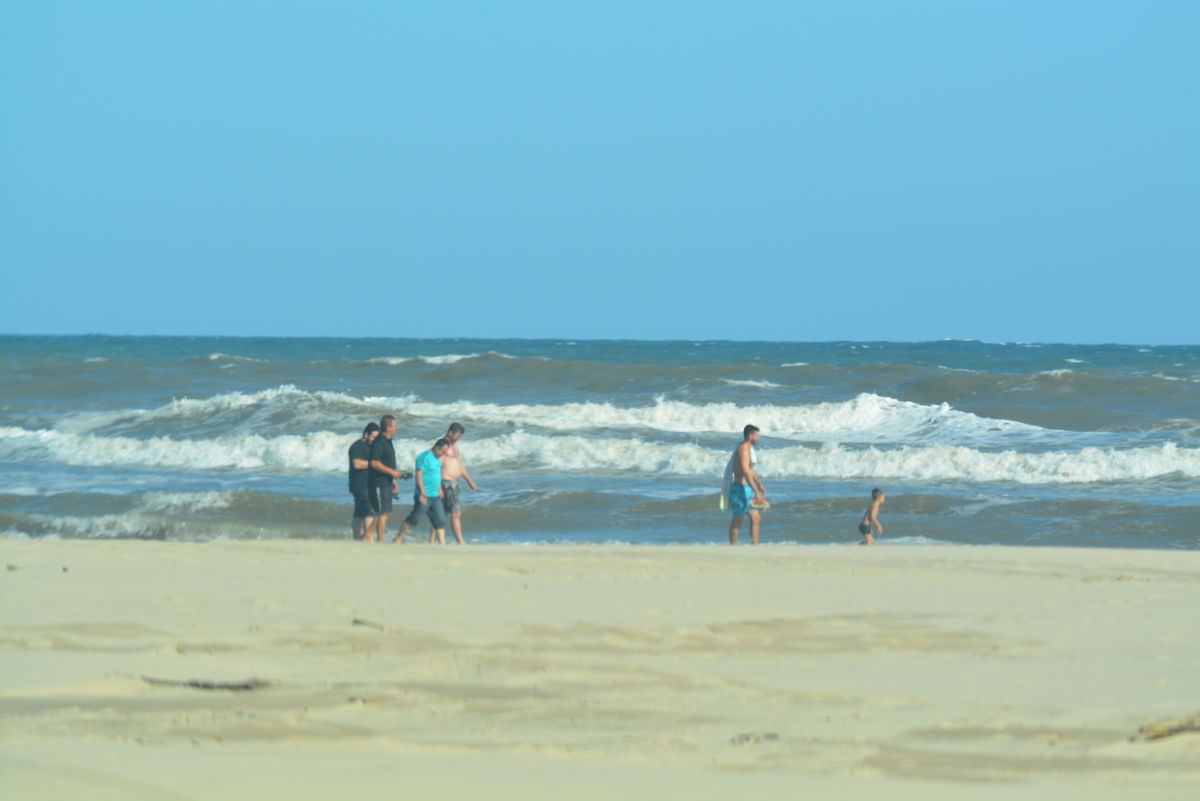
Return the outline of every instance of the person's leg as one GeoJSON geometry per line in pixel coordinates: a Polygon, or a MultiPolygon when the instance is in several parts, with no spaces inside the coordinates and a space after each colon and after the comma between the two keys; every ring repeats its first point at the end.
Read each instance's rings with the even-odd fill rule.
{"type": "Polygon", "coordinates": [[[353,518],[353,531],[355,540],[370,541],[366,539],[369,532],[373,531],[375,520],[374,516],[362,516],[353,518]]]}
{"type": "Polygon", "coordinates": [[[759,541],[761,518],[760,512],[752,511],[749,513],[750,525],[750,529],[752,545],[757,545],[759,541]]]}
{"type": "Polygon", "coordinates": [[[753,496],[753,491],[748,485],[734,485],[730,492],[730,501],[732,516],[730,531],[730,545],[737,545],[741,524],[744,517],[749,516],[751,520],[752,538],[757,542],[756,513],[750,509],[749,504],[753,496]]]}
{"type": "Polygon", "coordinates": [[[451,529],[458,544],[465,544],[462,532],[461,509],[459,486],[458,482],[444,482],[442,495],[445,518],[449,521],[451,529]]]}
{"type": "Polygon", "coordinates": [[[409,514],[404,520],[394,542],[402,544],[404,536],[419,520],[426,508],[426,504],[421,504],[418,499],[420,497],[414,493],[413,507],[409,514]]]}
{"type": "Polygon", "coordinates": [[[377,485],[369,488],[368,497],[368,507],[364,516],[366,520],[363,537],[364,542],[383,541],[388,516],[391,510],[391,497],[387,487],[377,485]]]}
{"type": "Polygon", "coordinates": [[[369,503],[368,493],[364,490],[351,489],[350,493],[354,502],[352,517],[352,536],[354,540],[362,540],[366,530],[366,519],[372,512],[369,503]]]}
{"type": "Polygon", "coordinates": [[[428,515],[431,523],[433,527],[439,544],[445,545],[445,530],[446,524],[444,506],[440,497],[438,498],[429,498],[428,515]]]}
{"type": "Polygon", "coordinates": [[[396,537],[393,540],[394,543],[403,544],[404,536],[410,529],[412,524],[408,520],[412,516],[410,512],[410,515],[404,519],[396,537]]]}

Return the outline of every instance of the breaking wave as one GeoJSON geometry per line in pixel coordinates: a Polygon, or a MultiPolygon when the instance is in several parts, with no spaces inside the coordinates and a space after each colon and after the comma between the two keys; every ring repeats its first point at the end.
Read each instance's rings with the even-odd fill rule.
{"type": "MultiPolygon", "coordinates": [[[[856,448],[833,444],[762,449],[759,454],[761,471],[766,478],[900,479],[1037,484],[1137,481],[1177,474],[1189,478],[1200,477],[1200,449],[1169,444],[1125,449],[1091,447],[1041,452],[991,451],[959,445],[942,445],[856,448]]],[[[331,432],[267,437],[256,435],[187,440],[162,437],[146,439],[0,427],[0,459],[59,463],[80,466],[151,466],[173,471],[240,471],[335,474],[346,469],[346,450],[353,436],[331,432]]],[[[470,440],[462,448],[473,466],[501,473],[551,471],[606,475],[720,476],[730,452],[690,443],[647,442],[635,437],[605,438],[518,432],[470,440]]],[[[396,439],[396,451],[404,464],[430,444],[426,440],[396,439]]],[[[220,503],[219,495],[202,502],[220,503]]],[[[156,502],[171,504],[169,495],[156,502]]]]}
{"type": "Polygon", "coordinates": [[[443,365],[454,364],[467,360],[489,358],[515,359],[516,357],[496,351],[486,353],[454,354],[427,356],[397,357],[379,357],[366,360],[366,364],[394,366],[409,363],[418,362],[433,365],[443,365]]]}
{"type": "Polygon", "coordinates": [[[178,399],[157,408],[80,413],[60,421],[57,429],[75,433],[141,434],[179,425],[191,433],[215,430],[271,435],[284,430],[333,428],[345,425],[348,418],[373,418],[385,412],[421,419],[448,420],[510,428],[567,431],[624,430],[632,433],[652,431],[680,434],[727,434],[740,431],[747,422],[753,422],[769,437],[801,441],[874,443],[911,441],[957,443],[1037,441],[1056,438],[1064,433],[1009,420],[987,418],[954,409],[946,404],[920,404],[864,392],[847,401],[797,405],[741,405],[730,402],[699,404],[657,398],[651,405],[628,407],[605,402],[579,402],[559,404],[505,404],[458,401],[437,404],[412,396],[358,398],[347,394],[325,391],[311,392],[288,385],[252,393],[230,392],[203,399],[178,399]]]}

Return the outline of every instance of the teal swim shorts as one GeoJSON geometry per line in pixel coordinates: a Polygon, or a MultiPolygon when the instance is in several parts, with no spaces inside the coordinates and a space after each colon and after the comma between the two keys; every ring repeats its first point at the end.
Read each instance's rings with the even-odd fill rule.
{"type": "Polygon", "coordinates": [[[730,489],[730,504],[732,516],[739,517],[748,515],[751,510],[750,503],[754,497],[754,491],[749,485],[733,484],[730,489]]]}

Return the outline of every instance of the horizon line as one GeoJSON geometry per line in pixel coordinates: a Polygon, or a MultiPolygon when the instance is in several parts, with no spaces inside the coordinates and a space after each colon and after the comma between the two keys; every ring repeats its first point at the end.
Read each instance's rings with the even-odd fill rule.
{"type": "Polygon", "coordinates": [[[948,342],[974,343],[988,345],[1008,346],[1041,345],[1094,347],[1111,346],[1134,347],[1200,347],[1200,343],[1162,343],[1104,341],[1084,342],[1021,340],[996,341],[967,337],[947,337],[931,339],[861,339],[791,340],[711,338],[694,337],[674,338],[588,337],[552,336],[529,337],[513,336],[472,336],[460,337],[438,336],[433,337],[266,334],[118,334],[98,332],[74,333],[25,333],[0,331],[0,337],[35,337],[58,338],[92,337],[103,338],[208,339],[380,340],[437,341],[493,341],[498,340],[536,342],[569,341],[573,343],[584,342],[739,343],[805,344],[863,343],[872,344],[926,344],[948,342]]]}

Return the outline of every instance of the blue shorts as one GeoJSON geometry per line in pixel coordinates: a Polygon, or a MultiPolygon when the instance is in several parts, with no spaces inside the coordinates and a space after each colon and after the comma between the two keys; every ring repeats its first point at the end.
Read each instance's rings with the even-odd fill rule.
{"type": "Polygon", "coordinates": [[[754,497],[754,491],[749,485],[733,484],[730,489],[730,504],[732,516],[737,517],[747,516],[751,510],[750,503],[754,497]]]}
{"type": "Polygon", "coordinates": [[[414,494],[414,506],[410,513],[405,519],[404,523],[410,526],[415,526],[423,515],[427,515],[430,521],[436,529],[444,529],[446,525],[445,510],[441,497],[427,497],[425,503],[420,503],[418,494],[414,494]]]}

